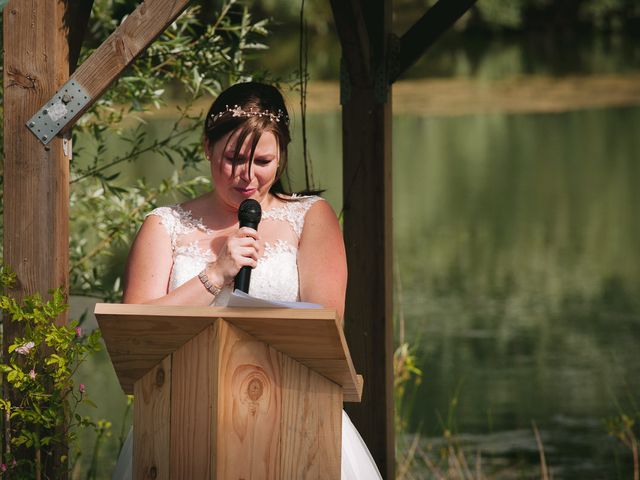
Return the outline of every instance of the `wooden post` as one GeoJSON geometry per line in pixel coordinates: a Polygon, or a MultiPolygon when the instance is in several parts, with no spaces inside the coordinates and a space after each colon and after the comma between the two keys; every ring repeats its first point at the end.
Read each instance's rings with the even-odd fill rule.
{"type": "Polygon", "coordinates": [[[345,318],[345,333],[352,351],[355,366],[367,380],[364,385],[362,404],[346,405],[347,411],[367,444],[384,478],[393,479],[395,475],[393,380],[392,262],[391,181],[391,101],[381,104],[376,101],[373,89],[353,89],[349,103],[343,106],[344,206],[344,230],[349,272],[345,318]]]}
{"type": "Polygon", "coordinates": [[[391,102],[380,104],[374,98],[373,89],[353,89],[349,103],[343,106],[344,206],[344,230],[349,272],[345,318],[345,331],[354,359],[354,364],[367,380],[364,385],[362,404],[346,405],[347,411],[367,444],[384,478],[391,479],[395,478],[393,378],[392,263],[391,178],[391,102]]]}
{"type": "MultiPolygon", "coordinates": [[[[69,77],[68,48],[66,32],[63,26],[65,3],[59,0],[42,0],[35,3],[13,0],[4,9],[4,165],[4,261],[17,273],[18,281],[16,293],[20,296],[38,292],[45,294],[51,289],[59,287],[67,288],[68,279],[69,156],[65,155],[62,138],[56,138],[45,148],[24,124],[69,77]]],[[[5,325],[4,340],[10,340],[13,326],[9,323],[5,325]]]]}
{"type": "Polygon", "coordinates": [[[359,0],[332,0],[332,7],[342,46],[343,65],[347,68],[342,74],[341,96],[343,109],[343,164],[344,232],[349,272],[345,318],[345,330],[356,368],[363,373],[365,381],[361,405],[347,405],[347,411],[367,444],[384,478],[393,479],[395,467],[394,442],[392,289],[391,99],[387,65],[387,42],[390,31],[391,13],[390,0],[367,1],[366,10],[359,0]],[[363,60],[369,64],[368,68],[361,65],[363,60]],[[367,38],[353,38],[367,34],[367,38]],[[351,20],[343,22],[345,16],[351,20]]]}
{"type": "MultiPolygon", "coordinates": [[[[40,0],[32,2],[12,0],[5,7],[3,13],[4,73],[4,261],[17,275],[17,285],[12,293],[19,298],[38,292],[46,296],[49,290],[60,287],[67,293],[68,277],[69,165],[71,142],[57,137],[46,147],[24,126],[27,121],[69,77],[68,42],[63,20],[67,4],[62,0],[40,0]]],[[[3,342],[4,353],[18,333],[17,326],[5,316],[3,342]]],[[[67,317],[63,314],[57,322],[65,322],[67,317]]],[[[54,478],[65,478],[61,473],[54,478]]]]}

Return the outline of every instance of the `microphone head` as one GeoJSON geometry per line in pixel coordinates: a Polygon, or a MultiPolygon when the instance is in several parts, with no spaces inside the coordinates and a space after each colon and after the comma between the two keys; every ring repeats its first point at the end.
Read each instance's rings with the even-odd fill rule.
{"type": "Polygon", "coordinates": [[[260,221],[261,219],[261,208],[260,203],[253,199],[246,199],[240,204],[238,212],[238,217],[240,226],[248,226],[255,229],[260,221]]]}

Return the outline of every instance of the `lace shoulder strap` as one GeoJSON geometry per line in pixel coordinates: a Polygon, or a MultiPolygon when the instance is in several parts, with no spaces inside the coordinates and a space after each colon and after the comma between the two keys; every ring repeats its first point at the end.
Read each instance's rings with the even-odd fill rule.
{"type": "Polygon", "coordinates": [[[161,222],[169,236],[171,240],[172,249],[175,249],[178,236],[190,233],[191,232],[198,227],[198,222],[194,220],[189,212],[184,210],[181,206],[176,204],[157,208],[148,213],[145,218],[152,215],[160,218],[161,222]]]}
{"type": "Polygon", "coordinates": [[[313,196],[299,197],[293,196],[295,200],[287,202],[282,206],[263,212],[262,219],[270,219],[287,221],[291,226],[298,238],[300,236],[303,229],[305,217],[307,212],[313,204],[322,199],[318,196],[313,196]]]}

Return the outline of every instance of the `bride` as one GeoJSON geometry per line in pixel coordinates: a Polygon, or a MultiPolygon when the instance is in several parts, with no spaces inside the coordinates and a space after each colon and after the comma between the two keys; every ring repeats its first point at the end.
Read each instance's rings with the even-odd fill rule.
{"type": "MultiPolygon", "coordinates": [[[[124,303],[168,305],[226,305],[235,276],[244,265],[252,268],[249,295],[270,300],[313,302],[334,309],[343,319],[347,273],[344,245],[338,221],[330,205],[319,197],[290,195],[283,190],[280,177],[286,165],[290,137],[288,113],[281,93],[275,87],[255,82],[235,84],[219,95],[208,112],[204,128],[204,149],[211,168],[213,191],[182,204],[158,208],[149,213],[132,246],[127,264],[124,303]],[[260,202],[263,214],[257,231],[247,227],[239,228],[237,216],[238,206],[248,197],[260,202]]],[[[381,477],[366,446],[347,416],[343,411],[342,430],[342,479],[376,479],[381,477]]],[[[132,478],[132,437],[130,433],[112,477],[118,480],[132,478]]]]}

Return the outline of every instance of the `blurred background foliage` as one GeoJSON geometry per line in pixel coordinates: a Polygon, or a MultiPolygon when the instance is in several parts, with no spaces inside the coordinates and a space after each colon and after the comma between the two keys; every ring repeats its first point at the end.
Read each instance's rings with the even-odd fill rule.
{"type": "MultiPolygon", "coordinates": [[[[517,32],[538,31],[557,32],[561,30],[565,32],[592,31],[640,31],[640,4],[633,0],[480,0],[456,26],[457,31],[496,32],[517,32]]],[[[392,2],[394,31],[400,34],[412,25],[414,21],[436,2],[435,0],[395,0],[392,2]]],[[[282,22],[294,22],[299,16],[300,2],[296,0],[257,0],[252,10],[256,14],[272,15],[282,22]]],[[[329,2],[316,0],[307,3],[309,27],[323,33],[333,29],[329,2]]],[[[216,1],[210,1],[210,5],[215,5],[216,1]]]]}

